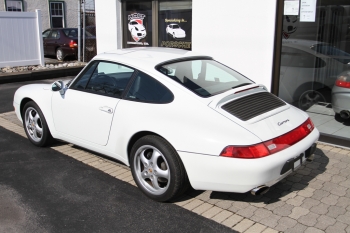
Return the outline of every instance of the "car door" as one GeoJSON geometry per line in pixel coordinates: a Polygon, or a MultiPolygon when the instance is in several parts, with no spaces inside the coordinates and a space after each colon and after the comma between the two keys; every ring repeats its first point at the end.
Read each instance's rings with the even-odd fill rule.
{"type": "Polygon", "coordinates": [[[93,61],[65,92],[63,96],[59,92],[55,92],[52,97],[52,111],[55,129],[60,134],[65,138],[78,139],[83,141],[100,145],[106,145],[108,141],[111,126],[116,107],[134,71],[134,69],[111,62],[93,61]]]}
{"type": "Polygon", "coordinates": [[[50,35],[51,31],[50,29],[47,30],[42,33],[43,40],[43,44],[44,54],[48,54],[47,48],[47,44],[48,36],[50,35]]]}
{"type": "Polygon", "coordinates": [[[60,39],[60,34],[58,30],[52,30],[51,32],[45,40],[46,46],[46,50],[48,55],[55,55],[56,51],[56,46],[57,48],[59,37],[60,39]]]}

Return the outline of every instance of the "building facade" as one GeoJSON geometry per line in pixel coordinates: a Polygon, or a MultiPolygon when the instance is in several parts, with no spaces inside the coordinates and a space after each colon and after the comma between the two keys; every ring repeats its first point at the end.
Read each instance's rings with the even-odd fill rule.
{"type": "MultiPolygon", "coordinates": [[[[77,27],[78,23],[78,16],[80,1],[76,0],[66,0],[62,1],[50,0],[0,0],[0,11],[34,12],[37,8],[41,10],[42,18],[42,29],[53,28],[77,27]]],[[[87,11],[94,11],[94,0],[85,0],[85,7],[87,11]]]]}

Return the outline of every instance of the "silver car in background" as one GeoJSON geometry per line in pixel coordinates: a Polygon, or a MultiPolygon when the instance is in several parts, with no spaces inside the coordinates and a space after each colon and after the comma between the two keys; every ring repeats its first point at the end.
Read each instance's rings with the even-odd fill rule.
{"type": "Polygon", "coordinates": [[[335,113],[340,115],[341,118],[345,119],[349,119],[350,117],[350,71],[345,71],[339,75],[332,90],[332,107],[335,113]]]}

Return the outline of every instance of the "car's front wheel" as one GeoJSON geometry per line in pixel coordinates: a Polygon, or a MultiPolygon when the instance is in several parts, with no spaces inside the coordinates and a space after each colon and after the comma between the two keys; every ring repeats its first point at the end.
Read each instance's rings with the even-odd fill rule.
{"type": "Polygon", "coordinates": [[[52,137],[43,114],[42,113],[40,109],[36,103],[32,101],[29,102],[24,105],[23,117],[22,115],[24,129],[27,136],[30,141],[35,145],[41,147],[43,147],[47,145],[51,142],[52,137]]]}
{"type": "Polygon", "coordinates": [[[153,135],[149,135],[139,139],[132,148],[130,161],[131,163],[131,168],[133,177],[136,183],[143,193],[153,200],[162,202],[171,200],[181,195],[187,188],[189,183],[186,172],[181,160],[176,151],[166,140],[158,136],[153,135]]]}
{"type": "Polygon", "coordinates": [[[62,61],[63,61],[64,57],[64,54],[62,49],[60,48],[59,47],[56,51],[56,56],[57,60],[62,61]]]}

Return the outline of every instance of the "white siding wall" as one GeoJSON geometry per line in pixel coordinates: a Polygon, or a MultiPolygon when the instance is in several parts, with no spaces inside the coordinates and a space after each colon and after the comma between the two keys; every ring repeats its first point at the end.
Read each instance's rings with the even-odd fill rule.
{"type": "Polygon", "coordinates": [[[96,28],[97,48],[97,52],[100,53],[107,51],[113,50],[122,47],[122,35],[121,12],[121,0],[104,0],[102,1],[96,0],[95,3],[96,28]]]}
{"type": "MultiPolygon", "coordinates": [[[[256,82],[263,84],[269,89],[271,88],[272,76],[272,68],[275,31],[276,0],[246,0],[242,1],[236,0],[205,1],[201,0],[193,0],[192,13],[192,51],[203,53],[213,56],[217,60],[232,67],[256,82]]],[[[120,0],[106,0],[102,1],[95,1],[97,45],[97,52],[100,53],[121,47],[122,43],[121,13],[121,7],[120,0]]]]}
{"type": "Polygon", "coordinates": [[[193,0],[192,11],[192,51],[199,52],[203,52],[212,56],[217,60],[235,69],[257,83],[264,84],[270,91],[272,79],[272,64],[273,60],[275,30],[276,0],[228,0],[212,1],[208,4],[203,4],[203,0],[193,0]]]}
{"type": "Polygon", "coordinates": [[[40,10],[36,12],[0,12],[0,67],[12,66],[35,65],[39,64],[44,65],[44,61],[42,41],[41,30],[41,23],[40,10]]]}

